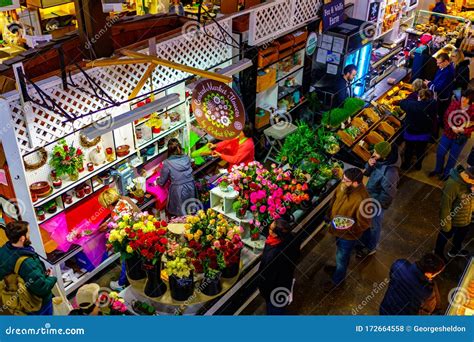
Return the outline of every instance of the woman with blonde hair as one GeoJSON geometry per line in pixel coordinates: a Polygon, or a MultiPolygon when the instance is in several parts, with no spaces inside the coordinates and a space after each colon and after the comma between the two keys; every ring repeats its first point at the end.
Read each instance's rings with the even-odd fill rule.
{"type": "Polygon", "coordinates": [[[451,59],[455,66],[455,72],[454,87],[457,98],[459,101],[461,91],[466,90],[468,87],[470,79],[470,60],[465,58],[464,54],[461,49],[455,49],[451,54],[451,59]]]}
{"type": "Polygon", "coordinates": [[[418,78],[419,79],[415,79],[412,83],[413,92],[405,99],[410,100],[418,101],[418,95],[421,89],[427,89],[427,87],[424,83],[423,80],[418,78]]]}
{"type": "MultiPolygon", "coordinates": [[[[123,215],[129,213],[137,212],[138,213],[142,211],[137,206],[128,196],[121,196],[118,191],[114,188],[108,188],[101,193],[98,198],[99,204],[104,208],[110,210],[111,214],[111,218],[114,220],[123,215]]],[[[109,285],[112,290],[116,291],[120,291],[124,289],[127,285],[128,281],[126,274],[125,262],[122,262],[122,268],[120,276],[117,281],[112,280],[109,285]]],[[[106,231],[108,222],[106,221],[100,227],[101,231],[106,231]]]]}

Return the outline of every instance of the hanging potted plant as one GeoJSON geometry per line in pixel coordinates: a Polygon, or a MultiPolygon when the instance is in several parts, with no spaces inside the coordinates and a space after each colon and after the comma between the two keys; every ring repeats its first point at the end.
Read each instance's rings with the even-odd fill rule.
{"type": "Polygon", "coordinates": [[[152,133],[157,134],[158,134],[161,132],[161,128],[163,123],[158,113],[153,113],[150,117],[148,121],[146,122],[146,126],[150,127],[152,129],[152,133]]]}
{"type": "Polygon", "coordinates": [[[194,267],[188,256],[188,251],[191,256],[192,252],[189,248],[183,247],[178,247],[178,249],[175,253],[175,259],[171,260],[166,263],[166,269],[169,279],[169,283],[172,299],[179,301],[185,301],[194,293],[194,286],[193,273],[194,267]]]}
{"type": "Polygon", "coordinates": [[[61,139],[55,147],[53,148],[52,155],[50,162],[51,167],[55,170],[57,177],[69,176],[71,181],[76,181],[79,176],[79,171],[83,166],[84,158],[82,150],[73,146],[68,146],[65,139],[61,139]]]}

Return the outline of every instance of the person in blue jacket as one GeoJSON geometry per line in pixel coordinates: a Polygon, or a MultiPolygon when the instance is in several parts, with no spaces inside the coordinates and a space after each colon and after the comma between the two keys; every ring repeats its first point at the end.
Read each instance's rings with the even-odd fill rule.
{"type": "Polygon", "coordinates": [[[428,87],[431,90],[436,94],[438,105],[438,121],[441,126],[443,125],[443,118],[446,111],[449,106],[454,86],[455,72],[455,68],[453,64],[450,59],[449,55],[445,53],[440,53],[436,58],[436,62],[439,69],[438,69],[432,82],[425,79],[425,83],[428,87]]]}
{"type": "Polygon", "coordinates": [[[440,274],[445,268],[445,262],[435,254],[429,253],[423,256],[419,261],[412,263],[405,259],[398,259],[392,265],[390,271],[389,282],[387,290],[380,306],[380,315],[429,315],[439,308],[439,295],[434,278],[440,274]]]}
{"type": "Polygon", "coordinates": [[[433,12],[443,14],[447,14],[447,8],[445,2],[444,4],[444,0],[436,0],[436,3],[432,11],[433,12]]]}

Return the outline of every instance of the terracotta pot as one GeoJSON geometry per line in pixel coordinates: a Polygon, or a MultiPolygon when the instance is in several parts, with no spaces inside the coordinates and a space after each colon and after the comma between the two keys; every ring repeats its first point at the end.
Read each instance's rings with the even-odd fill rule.
{"type": "Polygon", "coordinates": [[[75,193],[76,193],[76,197],[79,198],[83,198],[85,196],[85,192],[83,187],[79,188],[76,188],[75,193]]]}
{"type": "Polygon", "coordinates": [[[90,194],[92,190],[91,187],[92,186],[86,185],[83,187],[85,194],[90,194]]]}
{"type": "Polygon", "coordinates": [[[90,162],[88,163],[87,164],[87,168],[89,172],[92,172],[94,169],[94,164],[90,162]]]}

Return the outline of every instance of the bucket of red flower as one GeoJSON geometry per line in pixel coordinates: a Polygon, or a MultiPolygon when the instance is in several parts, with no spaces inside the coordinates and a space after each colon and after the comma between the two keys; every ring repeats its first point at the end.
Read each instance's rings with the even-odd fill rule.
{"type": "Polygon", "coordinates": [[[241,240],[241,234],[243,230],[239,227],[230,225],[223,215],[216,213],[212,208],[205,211],[200,211],[194,216],[187,217],[186,232],[186,237],[188,241],[188,246],[192,250],[193,258],[192,263],[197,273],[203,273],[203,280],[199,287],[200,291],[209,296],[213,296],[218,294],[222,291],[221,278],[223,276],[233,275],[234,271],[227,271],[227,268],[237,269],[238,274],[240,262],[240,252],[243,247],[241,240]]]}
{"type": "Polygon", "coordinates": [[[138,239],[138,232],[147,232],[159,229],[163,229],[166,230],[167,225],[165,221],[158,221],[153,215],[149,215],[147,212],[139,213],[131,213],[125,212],[125,213],[117,217],[108,224],[109,231],[108,236],[108,247],[113,249],[116,253],[120,253],[122,258],[125,262],[127,274],[129,280],[136,281],[143,279],[146,277],[142,264],[143,262],[143,257],[136,248],[132,248],[132,242],[138,239]]]}

